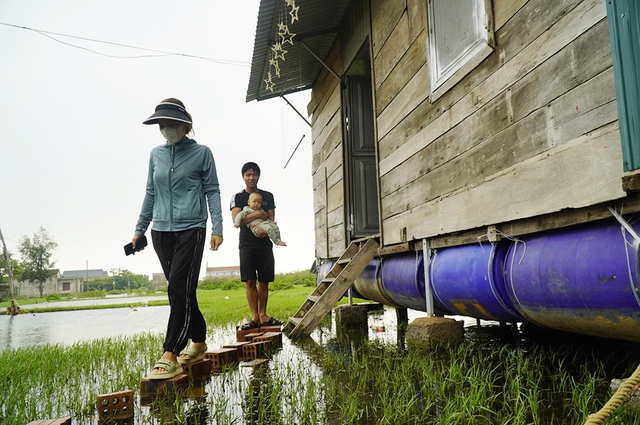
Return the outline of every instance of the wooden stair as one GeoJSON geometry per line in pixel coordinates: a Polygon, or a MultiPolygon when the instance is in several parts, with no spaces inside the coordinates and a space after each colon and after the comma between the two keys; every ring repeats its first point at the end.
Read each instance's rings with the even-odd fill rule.
{"type": "Polygon", "coordinates": [[[324,278],[316,287],[296,313],[290,318],[284,327],[284,331],[292,339],[305,335],[309,335],[318,325],[323,318],[328,314],[336,303],[343,297],[345,293],[370,262],[378,254],[379,244],[377,236],[365,239],[352,241],[324,278]]]}

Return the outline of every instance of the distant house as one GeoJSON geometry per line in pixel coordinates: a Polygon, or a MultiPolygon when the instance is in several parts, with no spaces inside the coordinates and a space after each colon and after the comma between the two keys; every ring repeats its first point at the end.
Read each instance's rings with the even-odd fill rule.
{"type": "Polygon", "coordinates": [[[80,278],[85,278],[89,280],[97,278],[105,277],[109,276],[107,272],[101,269],[86,269],[84,270],[74,270],[64,271],[60,277],[63,279],[80,278]]]}
{"type": "Polygon", "coordinates": [[[58,283],[62,292],[83,292],[83,289],[88,281],[98,278],[107,277],[108,273],[101,269],[86,269],[84,270],[74,270],[64,271],[58,279],[58,283]]]}
{"type": "MultiPolygon", "coordinates": [[[[43,295],[80,293],[86,289],[85,285],[87,282],[96,278],[107,277],[108,273],[102,269],[76,270],[65,271],[61,274],[59,270],[52,270],[52,277],[45,282],[43,286],[43,295]]],[[[24,282],[16,282],[15,285],[17,295],[29,297],[32,296],[40,296],[40,284],[37,282],[26,281],[24,282]]]]}
{"type": "MultiPolygon", "coordinates": [[[[14,285],[15,295],[28,297],[35,296],[40,296],[40,283],[29,281],[21,281],[23,282],[14,281],[14,285]]],[[[52,277],[43,283],[43,295],[62,293],[61,287],[58,284],[58,279],[61,277],[59,269],[50,270],[52,277]]],[[[69,289],[68,292],[72,292],[69,289]]]]}
{"type": "Polygon", "coordinates": [[[211,267],[206,266],[206,277],[218,278],[223,277],[240,277],[240,266],[233,266],[211,267]]]}

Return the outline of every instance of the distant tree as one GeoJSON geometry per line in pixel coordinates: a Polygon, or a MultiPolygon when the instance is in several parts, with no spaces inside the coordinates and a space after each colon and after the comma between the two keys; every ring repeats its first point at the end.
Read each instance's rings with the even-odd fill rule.
{"type": "MultiPolygon", "coordinates": [[[[8,253],[10,259],[12,274],[14,279],[19,280],[21,276],[23,271],[22,267],[17,260],[13,259],[11,253],[8,253]]],[[[0,283],[8,283],[8,267],[6,266],[6,262],[4,256],[0,254],[0,283]]]]}
{"type": "Polygon", "coordinates": [[[147,276],[133,273],[127,269],[119,268],[109,270],[112,276],[108,277],[92,279],[89,283],[89,290],[103,290],[107,291],[114,290],[123,290],[143,288],[151,285],[151,282],[147,276]]]}
{"type": "Polygon", "coordinates": [[[44,284],[55,273],[51,270],[55,264],[51,259],[53,251],[58,245],[43,227],[41,226],[38,231],[34,234],[32,239],[27,236],[23,236],[19,243],[19,250],[21,257],[21,264],[23,271],[19,281],[27,281],[38,282],[40,294],[41,298],[43,294],[44,284]]]}

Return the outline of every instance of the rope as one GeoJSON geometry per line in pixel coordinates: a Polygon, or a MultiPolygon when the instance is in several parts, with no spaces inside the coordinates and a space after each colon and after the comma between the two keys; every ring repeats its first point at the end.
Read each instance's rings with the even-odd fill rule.
{"type": "Polygon", "coordinates": [[[597,412],[590,415],[584,425],[599,425],[603,423],[629,395],[640,382],[640,364],[632,376],[622,383],[618,389],[607,403],[597,412]]]}

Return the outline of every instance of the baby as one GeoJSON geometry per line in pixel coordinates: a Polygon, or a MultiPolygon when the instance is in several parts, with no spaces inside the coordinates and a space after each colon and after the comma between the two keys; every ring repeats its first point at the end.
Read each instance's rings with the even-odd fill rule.
{"type": "MultiPolygon", "coordinates": [[[[278,246],[288,246],[280,238],[280,232],[278,226],[273,222],[267,219],[265,220],[257,218],[246,224],[253,233],[254,235],[258,236],[258,229],[264,229],[271,240],[278,246]]],[[[258,191],[250,194],[248,201],[248,205],[244,207],[242,211],[238,213],[235,219],[235,227],[239,228],[243,220],[247,215],[257,211],[263,211],[261,207],[262,203],[262,197],[258,191]]]]}

